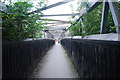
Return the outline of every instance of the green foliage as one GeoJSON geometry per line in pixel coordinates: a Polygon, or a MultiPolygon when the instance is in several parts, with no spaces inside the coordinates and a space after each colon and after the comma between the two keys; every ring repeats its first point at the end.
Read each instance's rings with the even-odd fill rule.
{"type": "Polygon", "coordinates": [[[119,0],[118,4],[119,12],[120,10],[120,2],[119,0]]]}
{"type": "Polygon", "coordinates": [[[78,7],[77,11],[79,11],[84,8],[85,10],[85,8],[88,9],[89,8],[88,1],[89,0],[85,0],[82,2],[78,2],[79,7],[78,7]]]}
{"type": "MultiPolygon", "coordinates": [[[[102,15],[102,7],[103,5],[102,4],[100,5],[91,12],[90,13],[86,13],[81,17],[83,20],[83,22],[80,21],[80,22],[75,25],[71,26],[70,30],[70,34],[75,36],[80,35],[89,35],[96,34],[100,34],[100,27],[102,15]]],[[[109,9],[108,18],[107,31],[106,29],[107,33],[116,33],[116,26],[114,26],[114,23],[112,17],[111,11],[109,9]]],[[[79,9],[80,11],[84,6],[85,8],[85,2],[83,6],[82,4],[79,9]]]]}
{"type": "Polygon", "coordinates": [[[101,5],[96,8],[96,9],[89,13],[85,13],[84,16],[80,17],[83,19],[83,22],[81,22],[77,23],[77,26],[75,25],[76,26],[71,26],[71,28],[69,29],[71,29],[70,32],[70,33],[74,33],[75,32],[77,37],[77,35],[84,35],[97,34],[99,33],[100,27],[101,18],[102,10],[102,5],[101,5]],[[82,30],[81,32],[79,31],[82,30]],[[79,27],[77,28],[75,27],[79,27]],[[76,30],[77,29],[79,30],[76,30]]]}
{"type": "Polygon", "coordinates": [[[1,15],[2,17],[3,34],[3,39],[9,39],[7,40],[18,39],[33,38],[37,37],[38,36],[40,37],[42,34],[39,32],[44,29],[42,22],[44,21],[40,20],[40,14],[43,14],[41,13],[34,13],[30,15],[26,15],[33,7],[33,5],[28,3],[29,2],[17,2],[15,3],[7,6],[9,7],[6,9],[6,13],[4,13],[1,15]]]}
{"type": "Polygon", "coordinates": [[[106,29],[107,33],[116,33],[116,26],[114,25],[114,21],[113,20],[111,11],[109,11],[108,15],[108,19],[107,30],[106,29]]]}
{"type": "Polygon", "coordinates": [[[84,31],[83,34],[84,35],[98,34],[100,30],[101,17],[102,13],[102,5],[101,5],[96,8],[96,9],[89,13],[87,13],[82,17],[83,19],[83,25],[84,23],[83,28],[82,30],[84,31]]]}
{"type": "Polygon", "coordinates": [[[81,34],[81,27],[80,29],[81,23],[80,22],[76,22],[78,23],[76,24],[69,29],[71,37],[72,36],[82,35],[81,34]]]}

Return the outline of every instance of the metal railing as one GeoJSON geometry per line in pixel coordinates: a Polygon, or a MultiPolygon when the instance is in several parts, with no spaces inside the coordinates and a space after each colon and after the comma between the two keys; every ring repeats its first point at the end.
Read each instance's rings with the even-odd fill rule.
{"type": "Polygon", "coordinates": [[[7,42],[3,41],[2,48],[2,76],[3,80],[5,78],[26,78],[30,77],[31,74],[33,70],[38,64],[39,62],[45,54],[46,54],[50,47],[54,45],[55,44],[54,40],[48,39],[40,39],[40,40],[24,41],[12,42],[14,41],[10,42],[7,42]]]}
{"type": "Polygon", "coordinates": [[[104,78],[110,79],[108,78],[120,78],[119,75],[120,77],[120,63],[119,65],[120,57],[120,41],[112,41],[98,40],[82,39],[75,39],[65,38],[67,39],[63,39],[62,38],[61,43],[67,52],[68,56],[69,55],[73,62],[81,78],[85,79],[88,78],[93,78],[97,79],[104,78]]]}

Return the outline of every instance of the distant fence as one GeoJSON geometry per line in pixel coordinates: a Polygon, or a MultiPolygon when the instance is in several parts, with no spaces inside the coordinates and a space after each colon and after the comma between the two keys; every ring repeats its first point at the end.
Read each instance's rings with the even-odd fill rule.
{"type": "Polygon", "coordinates": [[[3,40],[2,51],[2,76],[3,80],[5,78],[28,78],[31,74],[33,70],[38,64],[42,57],[44,56],[51,46],[53,46],[55,42],[53,41],[55,40],[45,39],[39,39],[41,40],[26,41],[10,42],[4,42],[3,40]]]}
{"type": "Polygon", "coordinates": [[[85,79],[88,78],[97,78],[95,79],[102,78],[120,78],[120,41],[111,41],[95,40],[79,39],[71,39],[65,38],[67,39],[63,39],[62,38],[61,43],[65,49],[66,49],[67,53],[73,61],[74,64],[77,69],[78,72],[81,78],[85,79]]]}

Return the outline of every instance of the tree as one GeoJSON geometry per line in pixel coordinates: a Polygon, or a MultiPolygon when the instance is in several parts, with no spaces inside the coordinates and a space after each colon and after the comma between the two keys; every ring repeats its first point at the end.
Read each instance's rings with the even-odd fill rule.
{"type": "MultiPolygon", "coordinates": [[[[82,29],[82,34],[81,35],[89,35],[96,34],[100,34],[100,27],[101,21],[102,11],[102,7],[103,5],[102,4],[100,5],[91,12],[87,13],[85,13],[81,18],[83,19],[82,23],[81,21],[79,22],[80,26],[79,25],[77,26],[75,25],[71,26],[70,31],[70,33],[77,33],[75,34],[73,35],[80,35],[78,33],[81,33],[79,31],[80,29],[79,28],[83,28],[82,29]],[[77,28],[75,27],[80,27],[78,28],[77,28]]],[[[114,26],[114,23],[112,17],[111,11],[109,9],[108,18],[107,29],[107,33],[116,33],[116,26],[114,26]]],[[[81,4],[77,10],[79,11],[83,8],[84,8],[88,9],[89,7],[89,6],[85,4],[88,2],[82,2],[79,4],[81,4]]]]}
{"type": "Polygon", "coordinates": [[[70,27],[69,32],[70,30],[70,35],[73,36],[75,36],[82,35],[81,30],[81,26],[80,28],[81,24],[80,22],[77,22],[74,26],[70,27]]]}
{"type": "Polygon", "coordinates": [[[2,13],[2,19],[3,35],[3,39],[13,40],[14,39],[20,39],[31,38],[40,37],[42,34],[39,32],[44,29],[44,25],[42,24],[43,20],[40,19],[42,13],[41,12],[37,13],[33,13],[30,15],[26,15],[33,7],[33,5],[27,2],[16,2],[16,3],[8,5],[6,6],[8,6],[5,12],[6,13],[2,13]]]}

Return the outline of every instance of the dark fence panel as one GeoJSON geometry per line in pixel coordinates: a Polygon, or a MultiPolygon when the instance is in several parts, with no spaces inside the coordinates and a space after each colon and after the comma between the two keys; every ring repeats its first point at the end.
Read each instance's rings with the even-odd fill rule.
{"type": "Polygon", "coordinates": [[[109,78],[107,79],[116,78],[120,78],[120,41],[110,41],[96,40],[80,39],[63,39],[62,38],[61,43],[67,52],[70,57],[73,61],[76,68],[81,78],[85,79],[88,78],[97,78],[95,79],[102,78],[109,78]]]}
{"type": "Polygon", "coordinates": [[[30,41],[26,41],[10,42],[4,42],[3,40],[2,49],[2,76],[3,80],[5,78],[28,78],[31,74],[33,70],[38,64],[41,59],[46,53],[50,48],[51,47],[55,44],[54,40],[46,39],[41,39],[39,40],[30,41]]]}

